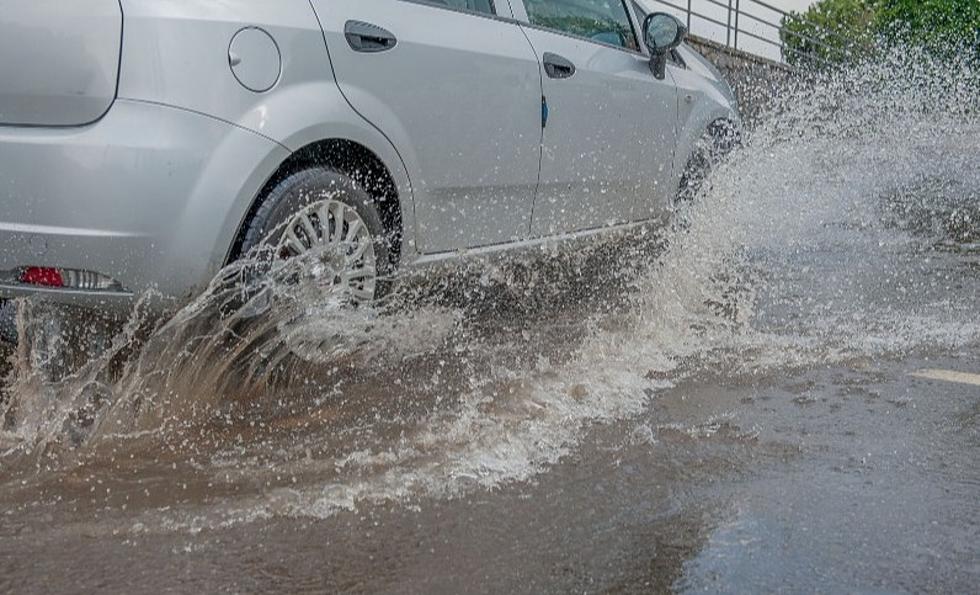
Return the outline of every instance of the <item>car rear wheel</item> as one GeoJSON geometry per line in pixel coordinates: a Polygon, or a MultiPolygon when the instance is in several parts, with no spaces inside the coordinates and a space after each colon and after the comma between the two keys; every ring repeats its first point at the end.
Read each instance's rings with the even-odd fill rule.
{"type": "Polygon", "coordinates": [[[386,295],[390,287],[390,277],[394,270],[391,245],[372,197],[343,173],[328,168],[314,167],[291,174],[278,183],[267,195],[250,219],[244,231],[240,254],[247,254],[255,248],[263,247],[269,249],[273,257],[280,260],[305,259],[297,274],[333,290],[340,290],[353,305],[369,303],[386,295]]]}

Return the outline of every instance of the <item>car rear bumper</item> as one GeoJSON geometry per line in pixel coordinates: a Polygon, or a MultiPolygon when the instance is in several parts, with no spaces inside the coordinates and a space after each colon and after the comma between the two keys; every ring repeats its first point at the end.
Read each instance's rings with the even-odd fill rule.
{"type": "Polygon", "coordinates": [[[152,103],[120,100],[103,120],[90,126],[68,129],[0,128],[0,299],[32,296],[62,302],[113,309],[127,308],[135,296],[154,289],[168,303],[188,299],[204,287],[224,262],[243,215],[265,181],[289,152],[269,139],[208,116],[152,103]],[[93,272],[116,281],[114,288],[101,291],[32,286],[19,281],[23,267],[48,267],[93,272]]]}

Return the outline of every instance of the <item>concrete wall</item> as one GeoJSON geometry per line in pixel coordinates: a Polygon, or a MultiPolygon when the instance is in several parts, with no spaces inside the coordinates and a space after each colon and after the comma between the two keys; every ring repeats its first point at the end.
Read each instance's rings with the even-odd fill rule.
{"type": "Polygon", "coordinates": [[[719,68],[731,85],[738,98],[743,117],[747,120],[751,120],[760,114],[777,94],[780,88],[785,87],[798,77],[795,71],[786,65],[741,51],[728,48],[721,44],[694,36],[688,36],[688,43],[719,68]]]}

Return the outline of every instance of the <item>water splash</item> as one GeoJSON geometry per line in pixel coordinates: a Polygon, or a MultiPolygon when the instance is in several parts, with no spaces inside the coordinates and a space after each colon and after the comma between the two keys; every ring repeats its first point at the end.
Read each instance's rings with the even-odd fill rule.
{"type": "MultiPolygon", "coordinates": [[[[8,385],[3,440],[9,450],[5,462],[68,450],[67,466],[134,453],[183,465],[209,484],[244,486],[232,506],[214,510],[191,507],[168,513],[162,524],[191,528],[281,514],[324,516],[368,502],[443,497],[530,479],[572,452],[592,424],[617,421],[641,412],[659,390],[688,378],[709,374],[759,375],[865,357],[884,357],[913,350],[950,349],[980,340],[980,324],[975,317],[980,275],[973,251],[980,187],[980,84],[969,60],[938,63],[928,52],[905,49],[883,53],[859,67],[823,75],[784,91],[735,153],[715,170],[665,242],[651,236],[599,243],[582,253],[498,264],[473,265],[414,284],[381,310],[344,310],[340,297],[311,286],[280,283],[301,260],[265,274],[244,300],[238,280],[254,278],[245,262],[222,272],[205,294],[150,332],[140,311],[106,350],[68,378],[50,381],[35,341],[21,347],[8,385]]],[[[26,337],[41,319],[24,305],[20,325],[26,337]]]]}

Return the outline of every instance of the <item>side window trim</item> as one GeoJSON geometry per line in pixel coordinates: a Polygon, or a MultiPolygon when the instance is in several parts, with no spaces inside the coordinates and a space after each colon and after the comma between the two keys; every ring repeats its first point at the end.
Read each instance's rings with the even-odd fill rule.
{"type": "Polygon", "coordinates": [[[400,0],[400,1],[412,3],[434,8],[470,15],[503,20],[510,20],[507,16],[498,14],[497,4],[501,2],[506,2],[509,0],[488,0],[490,6],[491,12],[488,13],[483,11],[456,7],[434,0],[400,0]]]}
{"type": "Polygon", "coordinates": [[[638,29],[635,16],[633,12],[630,0],[619,0],[629,21],[634,41],[638,52],[642,53],[643,44],[641,37],[641,33],[638,29]]]}

